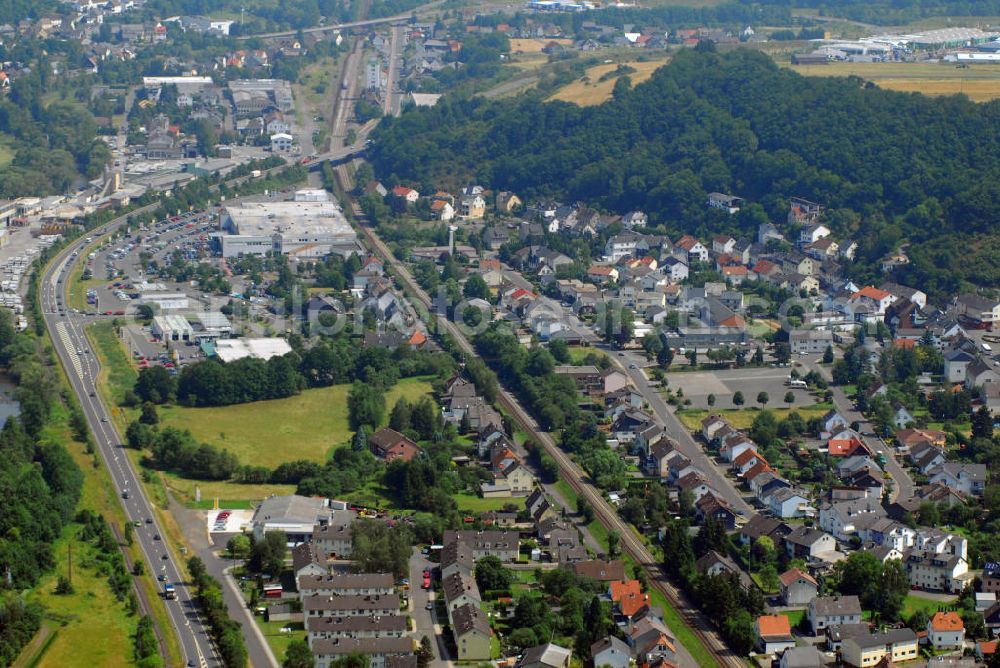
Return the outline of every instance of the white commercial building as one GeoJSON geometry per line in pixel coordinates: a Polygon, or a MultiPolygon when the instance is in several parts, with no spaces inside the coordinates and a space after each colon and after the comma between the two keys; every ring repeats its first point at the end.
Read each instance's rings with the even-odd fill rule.
{"type": "Polygon", "coordinates": [[[229,362],[248,357],[252,357],[264,360],[284,355],[292,351],[291,347],[284,339],[276,338],[258,338],[254,339],[221,339],[215,343],[215,353],[223,362],[229,362]]]}
{"type": "Polygon", "coordinates": [[[210,339],[227,338],[231,336],[233,332],[233,328],[232,324],[224,314],[215,310],[214,312],[204,312],[196,314],[201,328],[194,335],[200,339],[210,339]]]}
{"type": "Polygon", "coordinates": [[[296,192],[293,201],[267,202],[243,202],[225,207],[221,215],[221,226],[228,234],[220,237],[223,257],[229,258],[244,255],[265,255],[272,252],[306,258],[323,257],[335,252],[347,255],[357,252],[357,235],[347,221],[339,205],[323,191],[303,190],[296,192]],[[321,200],[317,193],[324,195],[321,200]]]}
{"type": "Polygon", "coordinates": [[[140,296],[140,302],[152,306],[156,309],[161,310],[172,310],[185,309],[189,308],[189,299],[184,293],[142,293],[140,296]]]}
{"type": "Polygon", "coordinates": [[[190,323],[183,316],[177,315],[154,316],[151,328],[151,332],[153,336],[163,341],[190,341],[193,337],[193,329],[190,323]]]}

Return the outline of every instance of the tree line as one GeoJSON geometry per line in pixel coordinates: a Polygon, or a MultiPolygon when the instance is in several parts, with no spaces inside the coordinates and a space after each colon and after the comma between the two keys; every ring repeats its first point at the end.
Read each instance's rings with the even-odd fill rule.
{"type": "Polygon", "coordinates": [[[221,406],[294,396],[307,387],[322,387],[356,381],[388,390],[401,378],[424,375],[447,376],[454,371],[455,363],[447,354],[412,350],[402,346],[393,351],[379,347],[361,347],[347,335],[321,339],[309,349],[304,349],[298,339],[291,340],[298,350],[265,361],[254,358],[245,358],[227,363],[217,359],[204,360],[185,366],[178,377],[171,376],[165,368],[157,366],[141,370],[126,402],[135,405],[142,402],[162,404],[174,401],[182,405],[198,407],[221,406]]]}

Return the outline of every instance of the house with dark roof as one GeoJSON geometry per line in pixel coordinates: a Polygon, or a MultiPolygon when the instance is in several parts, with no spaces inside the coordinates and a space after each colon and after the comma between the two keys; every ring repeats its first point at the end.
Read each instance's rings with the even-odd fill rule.
{"type": "Polygon", "coordinates": [[[810,575],[795,567],[779,575],[781,599],[786,606],[803,606],[818,595],[818,582],[810,575]]]}
{"type": "Polygon", "coordinates": [[[610,666],[612,668],[629,668],[632,662],[632,652],[628,644],[614,636],[607,636],[591,645],[591,655],[594,667],[610,666]]]}
{"type": "Polygon", "coordinates": [[[817,635],[829,626],[847,624],[857,624],[861,623],[862,611],[858,596],[825,596],[814,598],[809,602],[807,610],[807,617],[814,635],[817,635]]]}
{"type": "Polygon", "coordinates": [[[491,657],[491,641],[492,633],[487,616],[478,606],[471,603],[467,603],[454,609],[451,614],[453,632],[459,661],[488,661],[491,657]]]}
{"type": "Polygon", "coordinates": [[[402,434],[390,428],[386,427],[368,437],[369,448],[376,457],[384,460],[387,464],[398,459],[408,462],[421,453],[420,448],[411,440],[402,434]]]}
{"type": "Polygon", "coordinates": [[[586,577],[603,582],[620,581],[625,578],[624,562],[620,560],[607,561],[599,560],[586,560],[577,562],[572,565],[572,569],[576,575],[586,577]]]}
{"type": "Polygon", "coordinates": [[[789,557],[794,559],[798,558],[805,559],[819,558],[823,553],[836,551],[836,540],[830,534],[801,525],[800,525],[784,537],[784,543],[789,557]]]}

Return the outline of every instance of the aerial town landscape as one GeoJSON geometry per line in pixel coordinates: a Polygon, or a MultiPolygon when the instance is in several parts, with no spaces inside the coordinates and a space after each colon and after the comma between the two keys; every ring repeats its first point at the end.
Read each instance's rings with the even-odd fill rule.
{"type": "Polygon", "coordinates": [[[1000,667],[1000,306],[1000,1],[532,0],[0,0],[0,661],[2,667],[439,668],[1000,667]]]}

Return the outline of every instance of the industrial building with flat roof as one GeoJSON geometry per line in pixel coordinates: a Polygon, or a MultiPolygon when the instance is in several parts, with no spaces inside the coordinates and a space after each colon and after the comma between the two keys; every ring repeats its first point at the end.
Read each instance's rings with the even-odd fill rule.
{"type": "Polygon", "coordinates": [[[288,342],[280,338],[256,338],[252,339],[222,339],[214,342],[214,352],[223,362],[230,362],[247,357],[252,357],[266,361],[271,358],[284,355],[292,351],[288,342]]]}
{"type": "Polygon", "coordinates": [[[188,341],[192,340],[194,334],[192,326],[183,316],[177,315],[162,315],[154,317],[151,327],[151,332],[155,338],[165,341],[188,341]]]}
{"type": "Polygon", "coordinates": [[[244,255],[265,255],[272,252],[306,258],[318,258],[334,253],[350,255],[358,250],[356,233],[347,221],[339,205],[323,191],[311,190],[299,190],[292,201],[268,202],[243,202],[225,207],[221,215],[221,227],[229,233],[219,237],[223,257],[229,258],[244,255]]]}

